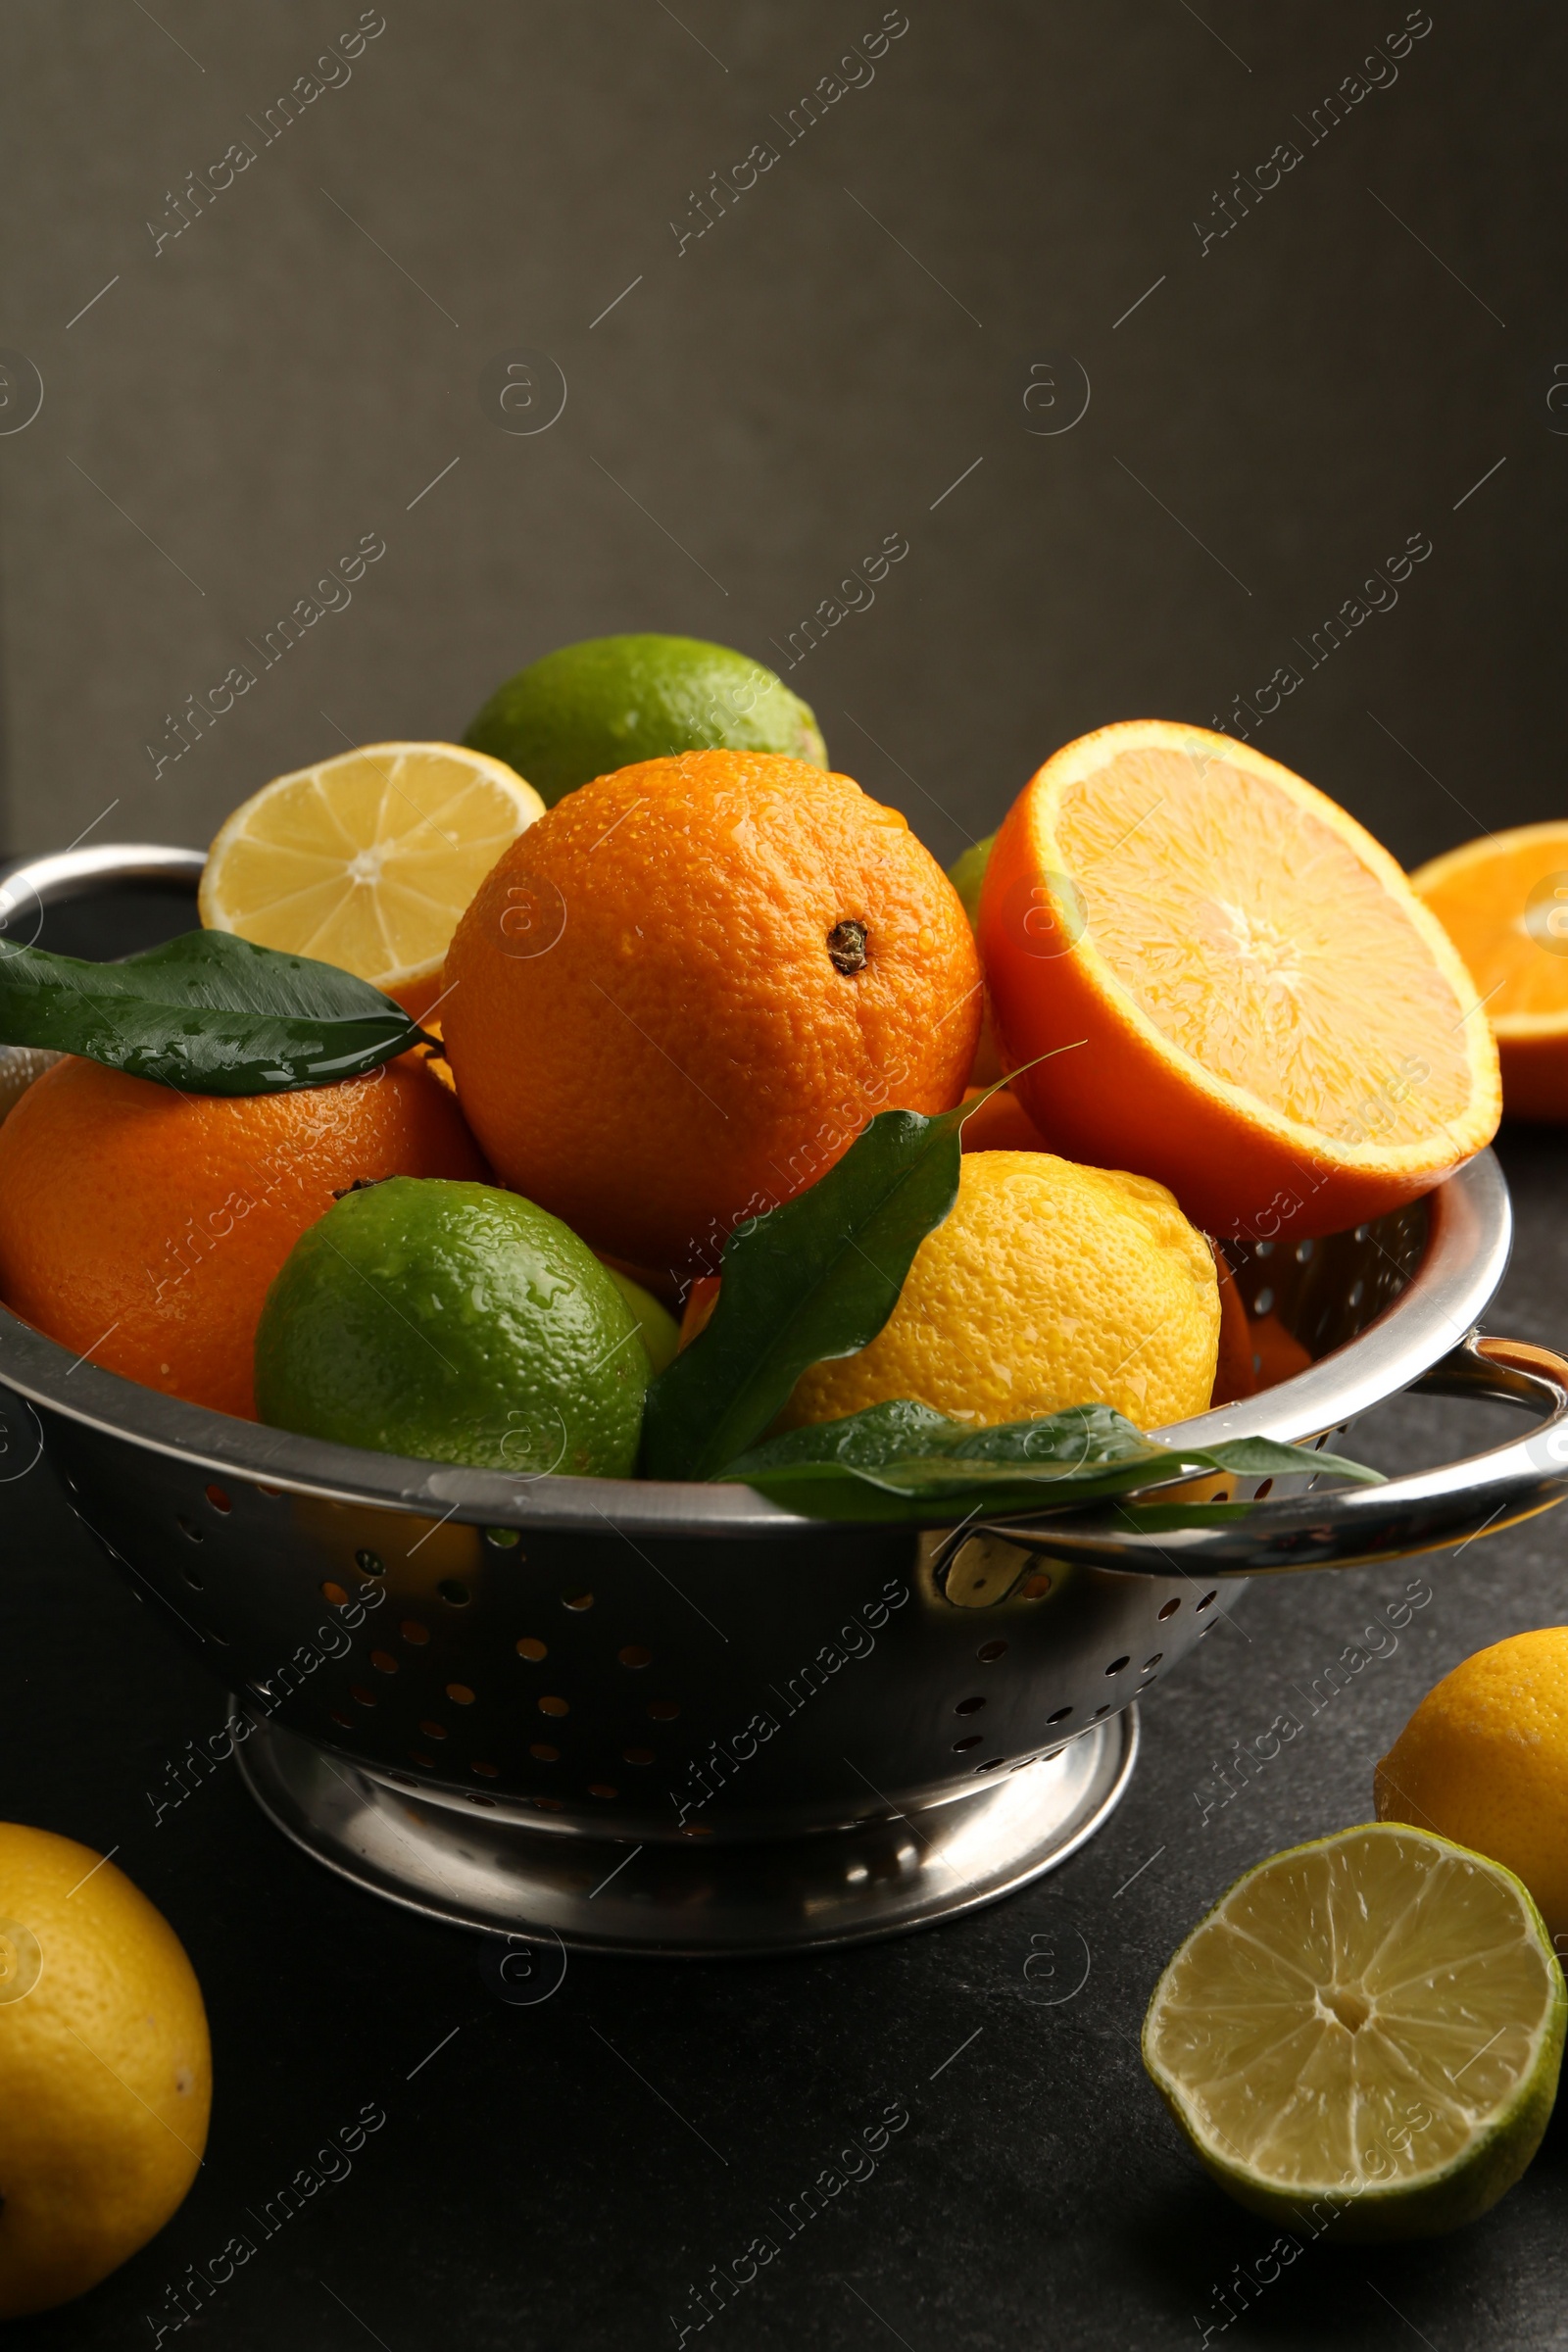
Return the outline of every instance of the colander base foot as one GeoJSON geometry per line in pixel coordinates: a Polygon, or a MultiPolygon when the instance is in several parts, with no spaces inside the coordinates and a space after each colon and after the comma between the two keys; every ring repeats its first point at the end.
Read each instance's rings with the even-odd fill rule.
{"type": "Polygon", "coordinates": [[[455,1924],[594,1951],[703,1958],[740,1957],[833,1946],[907,1932],[999,1899],[1063,1861],[1104,1822],[1126,1789],[1139,1744],[1136,1707],[1091,1729],[1057,1753],[989,1783],[968,1796],[911,1813],[796,1837],[633,1841],[536,1828],[466,1806],[443,1792],[391,1786],[294,1733],[259,1721],[238,1758],[244,1780],[271,1822],[318,1861],[369,1892],[455,1924]]]}

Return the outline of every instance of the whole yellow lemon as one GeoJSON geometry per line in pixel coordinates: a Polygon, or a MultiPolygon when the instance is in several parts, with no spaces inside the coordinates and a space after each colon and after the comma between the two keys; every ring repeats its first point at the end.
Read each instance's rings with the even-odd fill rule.
{"type": "Polygon", "coordinates": [[[1079,1165],[1043,1152],[999,1150],[964,1155],[957,1200],[946,1220],[921,1242],[893,1314],[878,1336],[858,1353],[813,1365],[799,1379],[784,1417],[787,1426],[825,1421],[894,1398],[914,1398],[955,1419],[992,1425],[1038,1417],[1074,1404],[1099,1400],[1148,1430],[1201,1412],[1210,1403],[1221,1310],[1213,1253],[1163,1186],[1143,1176],[1079,1165]]]}
{"type": "Polygon", "coordinates": [[[12,1823],[0,1826],[0,2320],[41,2312],[82,2294],[140,2248],[175,2212],[195,2177],[206,2141],[212,2082],[209,2033],[199,1985],[182,1946],[161,1914],[115,1866],[70,1838],[12,1823]]]}
{"type": "Polygon", "coordinates": [[[1430,1829],[1507,1867],[1527,1886],[1561,1951],[1568,1933],[1568,1626],[1519,1634],[1468,1657],[1428,1692],[1375,1772],[1375,1805],[1378,1816],[1430,1829]]]}

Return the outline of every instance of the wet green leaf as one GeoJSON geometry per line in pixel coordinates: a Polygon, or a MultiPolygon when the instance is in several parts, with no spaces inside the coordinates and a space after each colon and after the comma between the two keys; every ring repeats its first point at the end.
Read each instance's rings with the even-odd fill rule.
{"type": "Polygon", "coordinates": [[[323,1085],[368,1072],[425,1039],[416,1022],[373,986],[335,966],[260,947],[226,932],[198,930],[115,963],[95,963],[27,947],[0,948],[0,1042],[76,1054],[183,1092],[253,1097],[323,1085]]]}

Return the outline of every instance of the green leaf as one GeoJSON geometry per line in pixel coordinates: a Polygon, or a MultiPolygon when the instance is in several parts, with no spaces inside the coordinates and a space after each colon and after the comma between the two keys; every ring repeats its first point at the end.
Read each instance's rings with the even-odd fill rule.
{"type": "MultiPolygon", "coordinates": [[[[954,1520],[1071,1507],[1217,1471],[1249,1476],[1330,1472],[1355,1483],[1381,1483],[1381,1474],[1340,1456],[1264,1439],[1226,1440],[1212,1446],[1165,1446],[1101,1403],[1076,1406],[1041,1419],[979,1429],[952,1421],[915,1400],[900,1399],[836,1420],[789,1431],[742,1453],[722,1473],[806,1515],[844,1518],[954,1520]]],[[[1169,1505],[1170,1510],[1238,1506],[1169,1505]]]]}
{"type": "Polygon", "coordinates": [[[116,963],[96,963],[22,947],[0,952],[0,1042],[77,1054],[183,1092],[228,1096],[263,1095],[318,1086],[368,1072],[425,1039],[416,1022],[374,987],[336,966],[260,947],[229,933],[200,929],[116,963]]]}
{"type": "Polygon", "coordinates": [[[648,1391],[643,1446],[643,1471],[655,1479],[698,1480],[711,1477],[769,1426],[808,1364],[856,1352],[874,1339],[893,1311],[918,1245],[949,1213],[957,1193],[960,1163],[959,1128],[973,1104],[931,1117],[900,1109],[878,1113],[835,1165],[805,1193],[738,1228],[725,1245],[718,1301],[708,1325],[648,1391]]]}

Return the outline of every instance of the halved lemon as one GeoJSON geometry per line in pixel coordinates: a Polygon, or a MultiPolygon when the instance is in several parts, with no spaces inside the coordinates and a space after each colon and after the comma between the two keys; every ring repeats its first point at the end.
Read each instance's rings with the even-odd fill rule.
{"type": "Polygon", "coordinates": [[[443,960],[457,922],[498,856],[545,810],[540,795],[501,760],[441,742],[392,742],[362,747],[273,780],[230,814],[212,845],[197,899],[202,923],[267,946],[338,965],[376,985],[421,1019],[440,997],[443,960]]]}
{"type": "Polygon", "coordinates": [[[979,936],[990,997],[1019,1098],[1055,1152],[1102,1166],[1131,1168],[1162,1180],[1204,1231],[1293,1242],[1356,1224],[1422,1193],[1490,1141],[1501,1109],[1496,1054],[1480,996],[1452,944],[1389,854],[1333,800],[1247,745],[1194,726],[1137,720],[1106,727],[1060,750],[1026,786],[1000,831],[983,885],[979,936]]]}
{"type": "Polygon", "coordinates": [[[1410,876],[1412,886],[1453,940],[1476,982],[1498,1047],[1505,1108],[1511,1117],[1553,1122],[1568,1122],[1568,820],[1516,827],[1465,845],[1422,866],[1410,876]]]}
{"type": "Polygon", "coordinates": [[[1512,1873],[1436,1835],[1379,1822],[1279,1853],[1244,1876],[1184,1942],[1160,1978],[1143,2027],[1144,2064],[1206,2168],[1238,2201],[1291,2228],[1348,2242],[1437,2234],[1480,2216],[1519,2179],[1540,2145],[1555,2097],[1568,2005],[1561,1971],[1537,1906],[1512,1873]]]}

